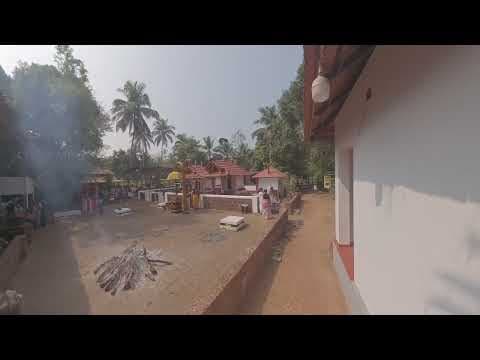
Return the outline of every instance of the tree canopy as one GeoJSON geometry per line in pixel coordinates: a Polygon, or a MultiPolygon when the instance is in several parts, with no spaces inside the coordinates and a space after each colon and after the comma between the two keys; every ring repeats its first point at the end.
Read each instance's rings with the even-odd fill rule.
{"type": "Polygon", "coordinates": [[[7,136],[10,142],[14,141],[18,151],[12,151],[6,164],[15,164],[13,172],[2,168],[2,172],[11,175],[27,175],[34,176],[42,187],[48,199],[60,207],[69,200],[78,183],[79,176],[88,170],[92,160],[96,158],[103,146],[102,136],[111,129],[109,116],[95,98],[90,88],[86,70],[82,62],[73,56],[73,50],[68,46],[57,47],[57,52],[55,56],[56,66],[20,62],[14,70],[11,79],[5,78],[4,70],[0,71],[0,86],[5,87],[9,82],[9,95],[7,124],[2,123],[2,130],[15,133],[15,136],[7,136]]]}
{"type": "Polygon", "coordinates": [[[128,128],[128,132],[131,138],[131,152],[136,151],[147,152],[153,142],[153,137],[150,129],[145,119],[153,118],[159,120],[160,118],[159,113],[153,109],[148,95],[145,91],[146,85],[143,83],[127,81],[122,88],[117,90],[127,99],[114,99],[112,107],[113,120],[116,122],[116,129],[125,132],[128,128]]]}

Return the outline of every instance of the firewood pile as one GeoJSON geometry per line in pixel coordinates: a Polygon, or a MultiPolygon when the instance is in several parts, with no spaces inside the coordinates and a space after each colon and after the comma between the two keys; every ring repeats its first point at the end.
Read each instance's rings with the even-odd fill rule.
{"type": "Polygon", "coordinates": [[[124,250],[121,255],[112,257],[103,263],[94,271],[94,275],[98,275],[97,282],[101,288],[112,295],[116,294],[118,290],[133,290],[143,284],[145,278],[155,282],[155,277],[158,273],[156,266],[172,265],[172,263],[159,258],[159,251],[152,251],[148,250],[144,247],[135,243],[124,250]]]}

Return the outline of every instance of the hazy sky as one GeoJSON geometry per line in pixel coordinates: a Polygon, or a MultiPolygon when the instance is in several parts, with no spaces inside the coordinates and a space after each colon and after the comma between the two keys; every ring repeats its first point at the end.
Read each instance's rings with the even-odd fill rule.
{"type": "MultiPolygon", "coordinates": [[[[153,107],[176,128],[177,133],[184,132],[199,138],[209,135],[216,137],[229,137],[239,128],[249,139],[254,127],[253,122],[258,116],[258,108],[275,102],[295,77],[298,66],[302,60],[302,46],[196,46],[102,46],[94,46],[73,46],[75,56],[84,61],[96,98],[109,111],[113,100],[122,95],[116,90],[128,80],[144,82],[153,107]]],[[[19,60],[44,64],[53,64],[54,46],[28,45],[0,45],[0,64],[9,75],[19,60]]],[[[129,147],[128,134],[112,132],[104,138],[104,143],[114,149],[129,147]]],[[[153,153],[159,152],[157,148],[152,148],[153,153]]]]}

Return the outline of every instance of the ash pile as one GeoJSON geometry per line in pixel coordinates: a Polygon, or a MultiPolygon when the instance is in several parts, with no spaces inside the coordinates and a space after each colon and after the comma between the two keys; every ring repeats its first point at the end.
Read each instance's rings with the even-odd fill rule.
{"type": "Polygon", "coordinates": [[[158,273],[156,267],[172,265],[171,262],[160,259],[160,250],[150,251],[136,242],[125,250],[118,256],[114,256],[101,264],[93,273],[98,276],[97,281],[101,288],[112,295],[116,294],[118,290],[133,290],[143,285],[146,278],[155,282],[155,277],[158,273]]]}

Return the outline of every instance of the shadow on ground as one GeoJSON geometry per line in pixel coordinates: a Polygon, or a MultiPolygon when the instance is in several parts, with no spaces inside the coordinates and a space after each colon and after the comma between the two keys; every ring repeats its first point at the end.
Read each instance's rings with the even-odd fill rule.
{"type": "Polygon", "coordinates": [[[68,228],[57,224],[34,232],[33,236],[31,252],[12,281],[12,287],[23,295],[24,304],[22,313],[29,314],[90,314],[90,306],[86,292],[81,280],[78,263],[70,241],[63,241],[70,236],[68,228]]]}
{"type": "Polygon", "coordinates": [[[303,227],[303,220],[299,219],[289,219],[284,234],[279,240],[274,243],[270,253],[266,260],[266,263],[261,272],[257,277],[257,280],[248,292],[246,296],[247,301],[244,303],[239,312],[241,314],[250,315],[261,314],[263,310],[266,301],[273,285],[274,279],[281,264],[281,260],[284,251],[288,243],[294,239],[295,234],[302,225],[303,227]],[[279,256],[280,261],[275,260],[275,256],[279,256]]]}

